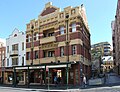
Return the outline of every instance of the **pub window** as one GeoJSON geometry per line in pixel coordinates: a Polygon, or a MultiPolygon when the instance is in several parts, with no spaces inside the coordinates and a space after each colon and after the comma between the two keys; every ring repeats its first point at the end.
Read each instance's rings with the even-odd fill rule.
{"type": "Polygon", "coordinates": [[[48,57],[53,57],[54,55],[54,51],[49,51],[48,53],[48,57]]]}
{"type": "Polygon", "coordinates": [[[38,51],[35,51],[35,59],[38,59],[38,51]]]}
{"type": "Polygon", "coordinates": [[[64,56],[64,47],[60,47],[60,55],[61,57],[64,56]]]}
{"type": "Polygon", "coordinates": [[[64,34],[64,26],[61,26],[60,29],[60,34],[64,34]]]}
{"type": "Polygon", "coordinates": [[[72,32],[75,32],[76,30],[76,23],[72,23],[72,32]]]}
{"type": "Polygon", "coordinates": [[[30,60],[30,52],[27,52],[27,60],[30,60]]]}
{"type": "Polygon", "coordinates": [[[36,36],[36,40],[40,39],[39,38],[39,34],[37,32],[36,36]]]}
{"type": "Polygon", "coordinates": [[[77,51],[76,45],[72,45],[72,55],[75,55],[76,53],[76,49],[77,51]]]}

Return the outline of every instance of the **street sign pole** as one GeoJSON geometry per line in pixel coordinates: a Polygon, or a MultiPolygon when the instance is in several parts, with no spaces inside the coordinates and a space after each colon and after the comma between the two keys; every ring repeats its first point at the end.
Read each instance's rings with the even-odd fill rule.
{"type": "Polygon", "coordinates": [[[48,74],[48,91],[49,89],[49,68],[47,66],[48,74]]]}

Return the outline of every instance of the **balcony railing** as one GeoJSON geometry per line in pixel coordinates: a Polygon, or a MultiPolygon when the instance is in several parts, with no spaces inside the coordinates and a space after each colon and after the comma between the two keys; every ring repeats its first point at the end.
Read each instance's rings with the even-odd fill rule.
{"type": "Polygon", "coordinates": [[[55,62],[55,57],[46,57],[41,59],[42,62],[40,63],[46,63],[55,62]]]}
{"type": "Polygon", "coordinates": [[[40,45],[41,44],[52,42],[56,41],[55,36],[49,36],[51,37],[46,37],[41,39],[40,41],[40,45]]]}

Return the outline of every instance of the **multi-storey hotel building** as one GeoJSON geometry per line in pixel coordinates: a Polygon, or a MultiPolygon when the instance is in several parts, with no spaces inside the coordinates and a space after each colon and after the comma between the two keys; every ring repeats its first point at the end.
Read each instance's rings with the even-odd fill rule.
{"type": "MultiPolygon", "coordinates": [[[[61,78],[61,83],[63,83],[63,84],[67,82],[69,84],[79,84],[83,81],[81,79],[83,74],[85,74],[88,79],[90,76],[91,70],[91,66],[90,43],[90,32],[88,26],[85,9],[83,5],[75,7],[70,7],[72,6],[67,7],[62,11],[59,10],[61,9],[54,6],[53,6],[51,2],[50,2],[45,5],[45,7],[43,11],[42,11],[38,17],[38,19],[34,19],[30,21],[31,22],[26,25],[27,26],[26,31],[26,64],[30,66],[39,65],[45,65],[46,70],[45,71],[48,72],[49,70],[49,82],[50,84],[54,83],[54,77],[56,76],[61,78]],[[63,63],[71,63],[67,66],[64,66],[63,63]],[[68,72],[66,72],[66,67],[68,67],[68,72]],[[67,81],[66,78],[67,75],[68,79],[67,81]],[[65,74],[67,73],[68,75],[65,74]]],[[[44,72],[43,66],[35,68],[34,70],[35,66],[30,68],[33,69],[30,73],[30,83],[36,83],[40,82],[41,83],[45,83],[48,75],[44,72]]]]}

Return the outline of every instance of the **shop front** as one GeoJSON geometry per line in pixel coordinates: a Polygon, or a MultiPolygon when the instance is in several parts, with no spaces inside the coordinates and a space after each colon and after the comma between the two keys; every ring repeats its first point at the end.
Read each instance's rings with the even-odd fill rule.
{"type": "Polygon", "coordinates": [[[83,68],[79,62],[73,63],[74,62],[70,62],[66,63],[51,63],[35,65],[21,66],[23,67],[19,66],[15,66],[13,67],[14,73],[12,71],[10,76],[10,73],[9,76],[10,77],[12,76],[13,80],[13,82],[14,86],[19,85],[27,85],[28,87],[34,85],[34,86],[37,85],[37,86],[44,85],[46,86],[49,85],[47,86],[54,85],[52,86],[56,85],[60,85],[64,86],[65,84],[65,86],[72,85],[80,85],[82,81],[83,68]],[[13,77],[12,75],[13,74],[13,77]]]}
{"type": "Polygon", "coordinates": [[[9,68],[6,68],[3,75],[4,77],[3,78],[3,82],[4,84],[8,84],[12,85],[13,81],[13,68],[11,67],[7,67],[9,68]]]}

